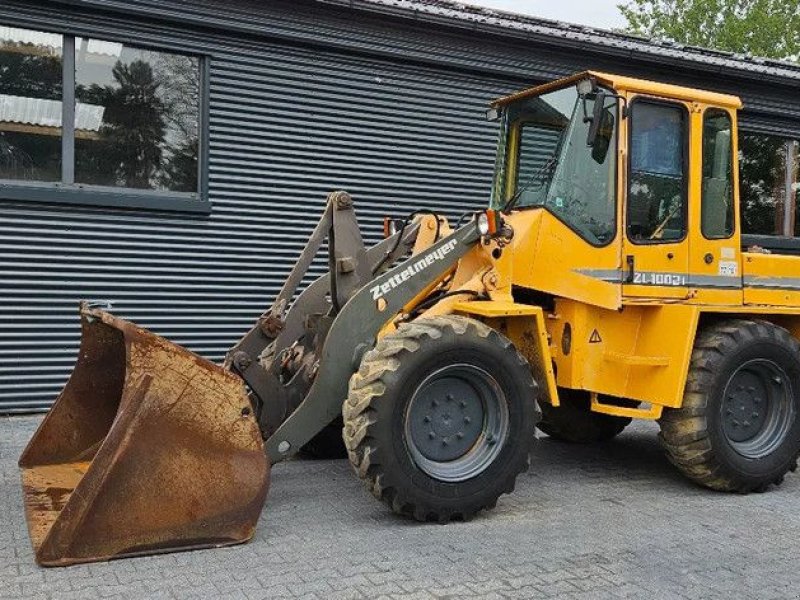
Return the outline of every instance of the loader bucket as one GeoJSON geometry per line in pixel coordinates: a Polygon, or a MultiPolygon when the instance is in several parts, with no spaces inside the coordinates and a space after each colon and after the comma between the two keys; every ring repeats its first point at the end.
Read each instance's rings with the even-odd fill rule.
{"type": "Polygon", "coordinates": [[[82,335],[78,364],[62,392],[19,459],[27,523],[37,562],[47,566],[65,565],[120,557],[240,543],[251,539],[267,493],[269,470],[261,435],[242,381],[234,374],[162,338],[110,314],[81,305],[82,335]]]}

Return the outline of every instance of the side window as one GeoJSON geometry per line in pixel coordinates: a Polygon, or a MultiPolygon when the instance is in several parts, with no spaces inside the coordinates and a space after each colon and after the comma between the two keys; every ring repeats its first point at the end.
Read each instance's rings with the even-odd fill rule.
{"type": "Polygon", "coordinates": [[[710,109],[704,114],[703,134],[701,225],[703,235],[707,238],[728,238],[733,234],[734,226],[732,163],[732,122],[729,113],[718,109],[710,109]]]}
{"type": "Polygon", "coordinates": [[[630,239],[637,243],[654,243],[674,241],[684,238],[686,231],[687,175],[686,171],[687,131],[686,111],[682,106],[642,101],[635,101],[631,106],[630,128],[630,169],[627,214],[627,232],[630,239]]]}

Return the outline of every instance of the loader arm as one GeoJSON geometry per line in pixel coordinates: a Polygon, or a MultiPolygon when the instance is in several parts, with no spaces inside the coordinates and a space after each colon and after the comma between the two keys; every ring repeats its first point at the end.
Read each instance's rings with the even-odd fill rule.
{"type": "Polygon", "coordinates": [[[350,298],[337,314],[330,326],[316,366],[317,373],[307,394],[298,407],[266,441],[266,451],[271,464],[291,456],[340,413],[345,398],[350,377],[357,369],[364,353],[374,346],[377,335],[381,328],[413,299],[434,282],[443,277],[480,239],[477,224],[471,222],[431,246],[427,251],[414,255],[367,283],[350,298]]]}
{"type": "Polygon", "coordinates": [[[419,223],[414,221],[403,231],[395,233],[369,249],[365,250],[350,197],[343,192],[334,192],[329,197],[325,211],[272,306],[262,314],[255,326],[240,339],[227,353],[224,366],[240,375],[250,388],[260,426],[265,439],[296,409],[308,392],[313,379],[312,368],[329,326],[338,310],[331,300],[334,295],[339,295],[338,305],[346,304],[351,295],[373,278],[373,272],[384,270],[412,249],[417,238],[419,223]],[[329,241],[329,272],[315,280],[291,302],[326,237],[329,241]],[[284,354],[300,341],[304,344],[307,356],[289,381],[281,381],[284,354]]]}

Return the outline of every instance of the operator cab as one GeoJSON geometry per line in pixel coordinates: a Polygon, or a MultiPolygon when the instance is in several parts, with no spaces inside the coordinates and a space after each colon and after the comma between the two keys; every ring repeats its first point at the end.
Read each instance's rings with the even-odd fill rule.
{"type": "Polygon", "coordinates": [[[491,207],[508,214],[513,212],[518,223],[537,221],[539,245],[552,238],[560,241],[558,260],[565,269],[572,264],[566,279],[577,273],[583,278],[563,285],[546,283],[532,272],[530,286],[538,290],[542,284],[555,289],[542,290],[575,298],[607,307],[620,307],[626,298],[635,301],[657,298],[697,298],[715,302],[740,302],[742,285],[740,234],[738,225],[736,111],[742,105],[737,97],[595,72],[586,72],[494,101],[489,112],[501,122],[491,207]],[[616,287],[606,295],[585,282],[588,277],[616,287]]]}

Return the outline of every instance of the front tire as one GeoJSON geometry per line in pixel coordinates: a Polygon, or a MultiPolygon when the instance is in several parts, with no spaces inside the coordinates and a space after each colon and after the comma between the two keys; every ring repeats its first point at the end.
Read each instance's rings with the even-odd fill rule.
{"type": "Polygon", "coordinates": [[[688,477],[700,484],[716,490],[739,492],[763,491],[771,485],[781,483],[786,473],[796,469],[800,442],[800,344],[784,329],[768,322],[741,320],[732,320],[714,325],[699,334],[692,356],[683,404],[680,409],[666,409],[660,421],[662,442],[672,462],[688,477]]]}
{"type": "Polygon", "coordinates": [[[364,356],[359,371],[351,378],[349,396],[344,405],[345,439],[351,464],[373,494],[395,512],[420,520],[445,522],[455,519],[469,519],[480,510],[493,507],[500,495],[513,491],[516,477],[526,469],[539,415],[536,399],[536,386],[527,361],[519,354],[508,339],[484,324],[458,315],[423,319],[402,326],[379,341],[375,348],[364,356]]]}

